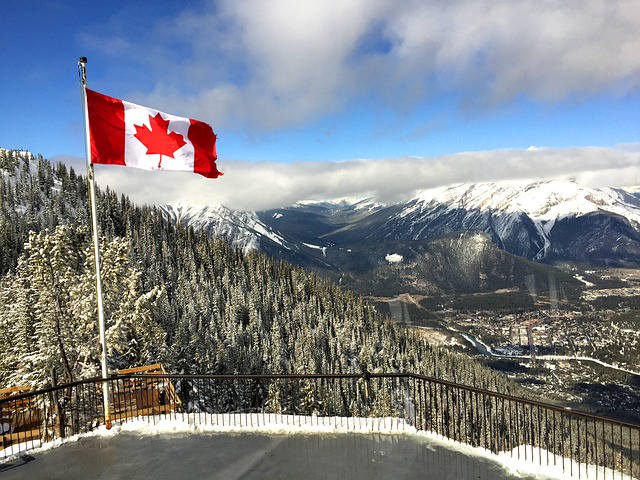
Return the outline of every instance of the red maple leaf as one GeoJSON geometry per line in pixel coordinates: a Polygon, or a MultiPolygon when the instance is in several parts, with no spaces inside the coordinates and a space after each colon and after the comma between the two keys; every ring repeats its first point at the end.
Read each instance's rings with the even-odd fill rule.
{"type": "Polygon", "coordinates": [[[151,130],[145,125],[134,125],[136,129],[135,137],[147,148],[146,155],[155,154],[160,154],[160,159],[157,167],[160,168],[162,160],[162,155],[166,155],[174,159],[174,152],[186,144],[183,135],[176,132],[169,132],[168,127],[170,122],[162,117],[159,112],[153,117],[149,115],[151,130]]]}

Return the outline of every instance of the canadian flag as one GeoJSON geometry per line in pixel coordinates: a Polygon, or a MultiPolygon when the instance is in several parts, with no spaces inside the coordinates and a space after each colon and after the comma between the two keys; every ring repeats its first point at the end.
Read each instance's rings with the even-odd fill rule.
{"type": "Polygon", "coordinates": [[[105,164],[120,165],[150,170],[163,170],[186,171],[197,173],[209,178],[216,178],[223,174],[217,170],[216,136],[211,126],[203,122],[160,112],[149,108],[114,98],[86,89],[91,155],[91,164],[105,164]]]}

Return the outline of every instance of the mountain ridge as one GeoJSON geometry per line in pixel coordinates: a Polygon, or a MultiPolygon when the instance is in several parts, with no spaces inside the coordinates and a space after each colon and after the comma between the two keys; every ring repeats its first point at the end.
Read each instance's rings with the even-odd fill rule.
{"type": "Polygon", "coordinates": [[[380,292],[383,284],[392,291],[411,290],[411,285],[430,284],[429,291],[453,292],[457,289],[469,292],[475,287],[479,292],[503,285],[506,278],[524,287],[524,276],[532,274],[533,264],[513,266],[528,261],[551,265],[580,265],[582,269],[613,266],[624,267],[640,265],[640,199],[632,192],[616,187],[599,189],[582,187],[574,183],[553,180],[546,182],[478,183],[423,190],[405,202],[388,205],[379,204],[370,199],[340,199],[336,201],[304,201],[285,208],[240,213],[225,209],[201,210],[214,215],[208,224],[195,208],[173,207],[173,218],[224,236],[234,245],[262,251],[272,256],[321,271],[337,280],[358,285],[361,293],[380,292]],[[467,260],[479,232],[484,235],[482,252],[487,258],[472,265],[467,260]],[[410,257],[414,263],[430,267],[420,269],[422,278],[405,267],[410,257]],[[458,238],[460,242],[448,253],[436,243],[458,238]],[[456,272],[451,265],[469,268],[468,272],[456,272]],[[389,262],[387,257],[395,254],[404,260],[389,262]],[[457,285],[451,282],[451,277],[460,279],[457,285]],[[402,269],[405,280],[396,275],[402,269]],[[510,271],[520,272],[516,279],[510,271]],[[471,273],[477,281],[469,281],[471,273]]]}

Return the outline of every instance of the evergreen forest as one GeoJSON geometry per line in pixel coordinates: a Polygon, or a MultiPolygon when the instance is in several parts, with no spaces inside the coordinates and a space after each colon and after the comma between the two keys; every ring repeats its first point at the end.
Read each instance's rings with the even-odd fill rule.
{"type": "MultiPolygon", "coordinates": [[[[324,278],[257,252],[242,253],[220,239],[168,221],[157,208],[137,205],[108,189],[99,191],[97,203],[109,362],[110,370],[161,362],[169,372],[226,374],[408,372],[417,373],[510,394],[523,395],[515,383],[466,356],[429,345],[420,335],[395,325],[359,297],[324,278]]],[[[86,179],[71,169],[23,151],[0,149],[0,386],[27,385],[38,388],[100,375],[97,313],[86,179]]]]}

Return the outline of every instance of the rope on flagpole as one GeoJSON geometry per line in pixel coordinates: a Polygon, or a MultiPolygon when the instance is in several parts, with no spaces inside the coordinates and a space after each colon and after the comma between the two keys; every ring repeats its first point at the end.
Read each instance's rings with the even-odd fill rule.
{"type": "Polygon", "coordinates": [[[100,256],[97,217],[95,185],[93,164],[91,162],[90,140],[88,111],[86,89],[86,69],[87,57],[80,57],[78,64],[78,68],[81,85],[85,146],[85,150],[87,165],[87,176],[89,181],[90,193],[90,200],[95,269],[97,305],[98,314],[99,332],[101,347],[101,359],[104,415],[105,425],[107,429],[111,429],[112,425],[110,411],[109,387],[108,382],[107,352],[103,306],[103,298],[100,265],[100,256]]]}

